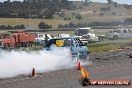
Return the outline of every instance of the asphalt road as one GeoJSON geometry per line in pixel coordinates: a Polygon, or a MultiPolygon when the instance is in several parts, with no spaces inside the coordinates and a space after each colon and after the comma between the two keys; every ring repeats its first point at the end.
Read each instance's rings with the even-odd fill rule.
{"type": "MultiPolygon", "coordinates": [[[[129,58],[128,54],[132,51],[130,50],[127,50],[123,51],[113,51],[101,53],[95,53],[90,55],[91,60],[92,64],[84,67],[89,72],[90,78],[91,79],[128,79],[132,81],[132,58],[129,58]]],[[[37,77],[24,76],[20,76],[15,78],[5,79],[0,79],[0,88],[85,88],[81,86],[78,80],[78,79],[81,75],[81,73],[75,68],[72,69],[65,69],[52,72],[45,73],[41,74],[37,74],[37,77]]],[[[88,85],[90,86],[86,86],[86,88],[132,88],[132,85],[128,86],[107,86],[100,86],[102,85],[96,86],[92,86],[88,85]]]]}

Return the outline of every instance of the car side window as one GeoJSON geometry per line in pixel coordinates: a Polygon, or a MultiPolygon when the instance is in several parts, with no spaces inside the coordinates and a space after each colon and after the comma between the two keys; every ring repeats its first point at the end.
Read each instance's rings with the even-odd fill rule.
{"type": "Polygon", "coordinates": [[[49,47],[53,44],[55,44],[56,46],[56,42],[58,47],[67,47],[71,46],[72,42],[72,39],[52,39],[50,40],[49,41],[47,45],[47,47],[49,47]]]}
{"type": "Polygon", "coordinates": [[[64,46],[71,46],[72,42],[72,40],[70,39],[65,39],[64,42],[64,46]]]}

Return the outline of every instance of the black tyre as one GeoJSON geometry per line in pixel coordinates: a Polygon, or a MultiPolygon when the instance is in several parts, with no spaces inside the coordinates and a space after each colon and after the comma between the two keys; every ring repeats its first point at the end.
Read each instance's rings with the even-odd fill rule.
{"type": "Polygon", "coordinates": [[[4,47],[4,49],[7,49],[11,46],[9,44],[5,44],[4,47]]]}
{"type": "Polygon", "coordinates": [[[90,60],[88,53],[85,55],[85,60],[90,60]]]}
{"type": "Polygon", "coordinates": [[[21,43],[16,43],[16,47],[21,47],[21,43]]]}
{"type": "Polygon", "coordinates": [[[32,42],[28,42],[27,45],[27,47],[32,47],[33,42],[32,44],[32,42]]]}
{"type": "Polygon", "coordinates": [[[86,86],[91,84],[90,80],[87,78],[81,78],[79,81],[82,86],[86,86]]]}

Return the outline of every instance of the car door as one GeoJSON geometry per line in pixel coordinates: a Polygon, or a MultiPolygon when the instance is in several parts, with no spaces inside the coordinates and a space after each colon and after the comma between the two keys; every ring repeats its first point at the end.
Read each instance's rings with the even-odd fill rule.
{"type": "Polygon", "coordinates": [[[85,55],[87,51],[86,49],[88,48],[85,46],[84,45],[77,37],[76,40],[78,44],[78,51],[80,55],[85,55]]]}
{"type": "Polygon", "coordinates": [[[72,49],[71,47],[72,50],[72,53],[76,55],[80,55],[85,54],[83,52],[85,51],[83,45],[79,39],[75,38],[76,39],[73,39],[72,49]]]}
{"type": "Polygon", "coordinates": [[[74,39],[72,39],[71,49],[72,55],[77,55],[79,50],[78,44],[76,40],[74,39]]]}

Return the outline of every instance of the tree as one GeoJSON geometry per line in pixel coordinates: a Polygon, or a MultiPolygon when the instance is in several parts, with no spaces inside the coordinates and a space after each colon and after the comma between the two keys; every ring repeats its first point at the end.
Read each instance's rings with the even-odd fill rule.
{"type": "Polygon", "coordinates": [[[118,6],[117,2],[115,2],[113,3],[114,7],[118,7],[118,6]]]}
{"type": "Polygon", "coordinates": [[[66,16],[65,18],[64,16],[64,20],[67,20],[66,16]]]}
{"type": "Polygon", "coordinates": [[[7,0],[3,2],[0,2],[0,17],[11,17],[18,18],[16,17],[25,18],[29,17],[32,18],[30,17],[38,18],[42,18],[44,17],[49,19],[49,18],[51,19],[55,13],[56,11],[60,11],[62,9],[66,9],[71,6],[72,6],[72,2],[71,4],[68,0],[24,0],[21,2],[22,1],[13,0],[11,3],[11,0],[7,0]]]}
{"type": "Polygon", "coordinates": [[[7,0],[8,3],[10,3],[10,0],[7,0]]]}
{"type": "Polygon", "coordinates": [[[52,28],[52,25],[49,25],[43,22],[40,22],[39,26],[38,24],[39,29],[47,29],[52,28]]]}
{"type": "Polygon", "coordinates": [[[111,0],[107,0],[108,4],[110,4],[114,1],[111,0]]]}
{"type": "Polygon", "coordinates": [[[111,7],[110,6],[108,7],[104,7],[100,8],[101,13],[103,10],[103,12],[106,11],[111,11],[111,7]]]}
{"type": "Polygon", "coordinates": [[[124,8],[129,9],[131,8],[131,4],[130,6],[126,4],[125,3],[124,8]]]}
{"type": "Polygon", "coordinates": [[[73,28],[74,27],[74,23],[72,22],[69,23],[69,28],[73,28]]]}
{"type": "Polygon", "coordinates": [[[89,4],[89,0],[85,0],[84,5],[84,6],[88,6],[89,4]]]}
{"type": "Polygon", "coordinates": [[[59,24],[58,28],[63,28],[63,25],[61,24],[59,24]]]}
{"type": "MultiPolygon", "coordinates": [[[[69,3],[68,2],[68,0],[60,0],[60,4],[60,8],[64,9],[65,7],[66,9],[69,3]]],[[[58,1],[59,1],[59,0],[58,0],[58,1]]]]}
{"type": "Polygon", "coordinates": [[[104,13],[102,12],[98,15],[103,16],[104,16],[104,13]]]}
{"type": "Polygon", "coordinates": [[[65,13],[64,12],[60,12],[59,16],[62,17],[66,16],[65,15],[65,13]]]}
{"type": "Polygon", "coordinates": [[[71,20],[70,16],[69,18],[66,19],[71,20]]]}
{"type": "Polygon", "coordinates": [[[75,18],[79,20],[83,18],[82,17],[80,14],[76,14],[75,18]]]}

